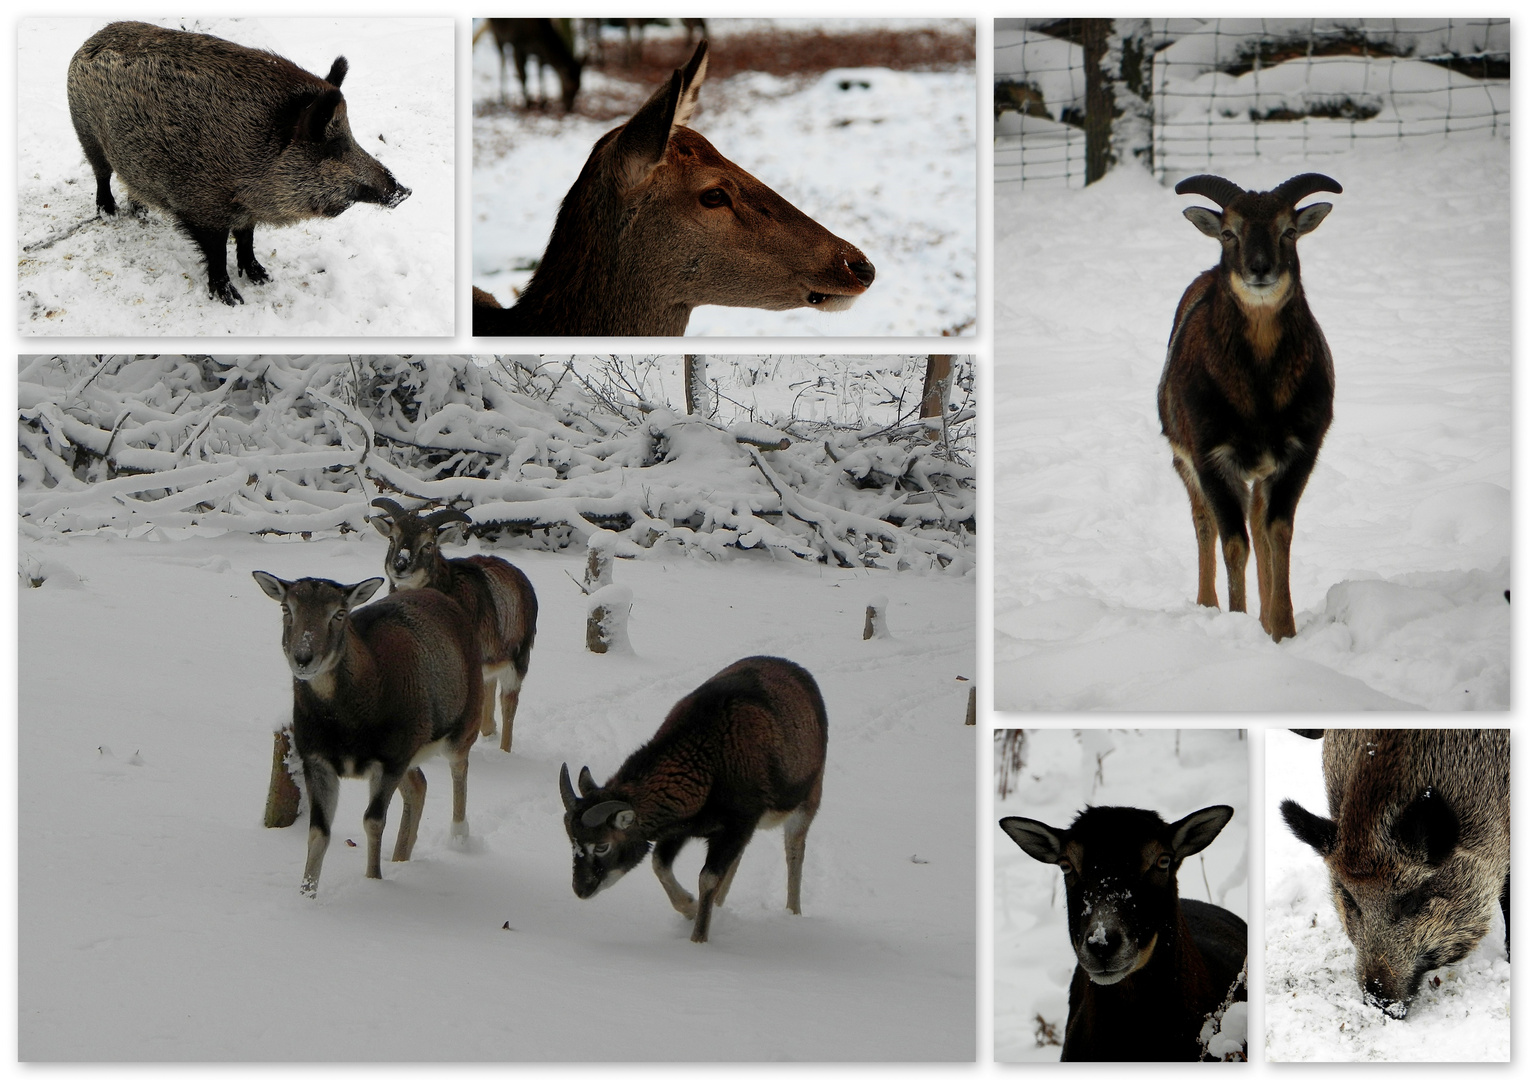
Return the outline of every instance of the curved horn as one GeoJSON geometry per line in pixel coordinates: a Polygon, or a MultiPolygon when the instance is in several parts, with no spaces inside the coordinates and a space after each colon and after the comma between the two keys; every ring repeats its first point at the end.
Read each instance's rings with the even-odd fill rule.
{"type": "Polygon", "coordinates": [[[443,525],[453,522],[464,522],[468,524],[472,524],[472,519],[462,511],[454,508],[447,508],[432,513],[422,519],[425,525],[437,530],[443,525]]]}
{"type": "Polygon", "coordinates": [[[1213,201],[1224,210],[1236,197],[1245,193],[1243,189],[1230,181],[1218,176],[1206,174],[1199,174],[1180,181],[1174,189],[1177,194],[1195,194],[1202,195],[1213,201]]]}
{"type": "Polygon", "coordinates": [[[410,514],[400,504],[391,499],[379,497],[371,501],[371,505],[381,509],[395,520],[401,519],[410,514]]]}
{"type": "Polygon", "coordinates": [[[630,826],[635,818],[634,811],[628,803],[615,800],[607,800],[596,804],[585,811],[580,818],[584,827],[595,827],[610,822],[617,828],[624,829],[630,826]]]}
{"type": "Polygon", "coordinates": [[[559,786],[562,800],[566,811],[570,812],[575,808],[577,800],[573,790],[569,775],[568,766],[564,763],[561,769],[559,780],[559,786]]]}
{"type": "Polygon", "coordinates": [[[1270,193],[1286,202],[1292,207],[1307,196],[1316,192],[1342,193],[1343,189],[1338,182],[1322,174],[1306,173],[1295,176],[1281,184],[1270,193]]]}

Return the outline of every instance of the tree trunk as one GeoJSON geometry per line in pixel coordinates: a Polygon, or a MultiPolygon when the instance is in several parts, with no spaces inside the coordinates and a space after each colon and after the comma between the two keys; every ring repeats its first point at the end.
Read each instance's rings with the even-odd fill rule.
{"type": "Polygon", "coordinates": [[[1082,19],[1081,23],[1085,80],[1085,183],[1090,185],[1103,177],[1111,165],[1110,141],[1115,113],[1113,91],[1102,70],[1102,61],[1107,51],[1109,36],[1112,30],[1112,19],[1082,19]]]}

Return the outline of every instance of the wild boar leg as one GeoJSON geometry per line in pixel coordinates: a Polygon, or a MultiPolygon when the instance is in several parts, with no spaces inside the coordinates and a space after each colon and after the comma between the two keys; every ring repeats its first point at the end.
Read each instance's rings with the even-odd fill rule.
{"type": "Polygon", "coordinates": [[[230,306],[244,303],[243,298],[229,280],[226,262],[226,251],[229,229],[196,225],[181,218],[181,226],[202,252],[206,264],[209,294],[230,306]]]}
{"type": "Polygon", "coordinates": [[[254,284],[263,284],[269,281],[268,273],[255,257],[253,243],[253,226],[247,228],[233,230],[236,252],[236,264],[241,275],[254,284]]]}

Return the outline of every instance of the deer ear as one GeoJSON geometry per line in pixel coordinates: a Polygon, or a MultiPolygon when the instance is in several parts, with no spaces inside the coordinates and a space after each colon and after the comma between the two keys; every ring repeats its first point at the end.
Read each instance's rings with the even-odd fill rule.
{"type": "Polygon", "coordinates": [[[642,183],[663,160],[666,153],[677,107],[683,95],[682,73],[676,70],[667,85],[656,92],[620,131],[613,148],[613,166],[618,183],[623,193],[642,183]]]}
{"type": "Polygon", "coordinates": [[[708,61],[708,42],[701,39],[694,53],[681,74],[681,93],[673,120],[673,126],[687,126],[693,115],[698,103],[699,91],[706,77],[708,61]]]}

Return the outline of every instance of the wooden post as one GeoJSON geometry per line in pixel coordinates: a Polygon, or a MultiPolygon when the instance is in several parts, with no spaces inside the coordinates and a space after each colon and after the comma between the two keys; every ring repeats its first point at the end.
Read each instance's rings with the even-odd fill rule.
{"type": "Polygon", "coordinates": [[[874,638],[887,638],[891,637],[886,620],[887,598],[883,595],[877,595],[869,600],[866,609],[863,636],[862,640],[870,640],[874,638]]]}
{"type": "Polygon", "coordinates": [[[975,726],[977,710],[975,688],[974,684],[969,688],[968,700],[965,723],[966,726],[975,726]]]}
{"type": "MultiPolygon", "coordinates": [[[[952,355],[928,355],[920,411],[920,419],[944,418],[949,401],[952,355]]],[[[929,426],[924,433],[925,438],[931,441],[938,439],[942,430],[929,426]]]]}
{"type": "Polygon", "coordinates": [[[274,750],[264,822],[266,828],[285,828],[296,822],[299,813],[300,793],[288,765],[288,759],[291,753],[291,729],[289,724],[274,732],[274,750]]]}

